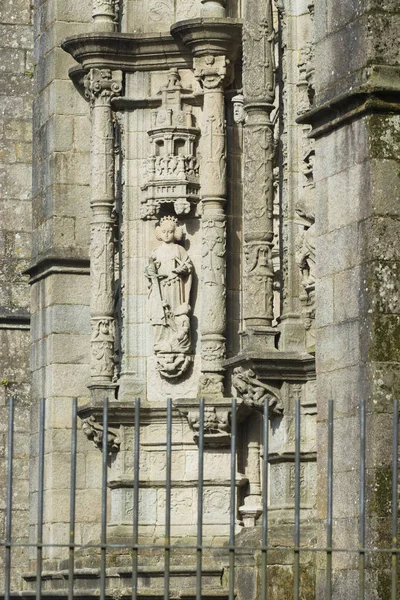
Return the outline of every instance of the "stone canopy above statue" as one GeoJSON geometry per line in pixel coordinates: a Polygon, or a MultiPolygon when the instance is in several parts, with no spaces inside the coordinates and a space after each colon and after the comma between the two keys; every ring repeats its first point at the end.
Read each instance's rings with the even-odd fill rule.
{"type": "Polygon", "coordinates": [[[145,163],[146,177],[146,182],[142,187],[144,195],[141,201],[141,218],[146,219],[157,218],[166,209],[172,209],[178,215],[189,214],[192,208],[199,200],[199,163],[196,154],[200,130],[194,126],[194,116],[190,105],[184,103],[184,94],[191,94],[192,90],[182,88],[180,76],[177,69],[170,69],[167,75],[167,82],[159,92],[162,98],[161,108],[152,112],[152,128],[147,132],[150,137],[151,151],[145,163]]]}

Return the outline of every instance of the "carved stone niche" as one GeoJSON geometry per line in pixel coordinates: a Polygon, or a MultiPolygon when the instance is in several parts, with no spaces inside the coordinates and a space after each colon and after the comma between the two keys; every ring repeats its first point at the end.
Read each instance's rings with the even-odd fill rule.
{"type": "Polygon", "coordinates": [[[171,207],[177,215],[187,215],[199,200],[199,162],[196,154],[200,130],[194,126],[194,117],[191,106],[184,104],[183,94],[190,94],[192,90],[186,90],[182,88],[180,77],[177,69],[169,69],[167,84],[161,88],[162,107],[152,112],[152,128],[147,132],[150,138],[151,150],[145,165],[146,169],[146,183],[141,187],[146,196],[141,200],[141,219],[156,219],[164,211],[171,212],[171,207]]]}
{"type": "MultiPolygon", "coordinates": [[[[204,417],[204,443],[205,447],[225,447],[230,445],[232,401],[227,398],[214,398],[210,404],[205,404],[204,417]]],[[[193,439],[197,444],[199,439],[200,420],[199,399],[178,399],[173,402],[179,413],[186,417],[190,428],[193,432],[193,439]]],[[[243,419],[241,403],[237,403],[237,409],[238,421],[243,419]]]]}

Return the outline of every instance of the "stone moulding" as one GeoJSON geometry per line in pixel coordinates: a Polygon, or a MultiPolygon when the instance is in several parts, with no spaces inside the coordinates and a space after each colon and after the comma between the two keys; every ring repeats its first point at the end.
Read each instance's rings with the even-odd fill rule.
{"type": "Polygon", "coordinates": [[[241,366],[247,369],[252,369],[257,379],[261,381],[293,381],[304,382],[316,379],[315,358],[313,355],[305,353],[285,352],[284,351],[259,353],[249,351],[228,359],[224,363],[225,367],[231,370],[241,366]]]}
{"type": "Polygon", "coordinates": [[[328,100],[319,104],[296,120],[299,124],[310,124],[313,128],[309,135],[316,139],[323,136],[350,121],[372,113],[400,113],[399,95],[400,91],[400,68],[386,65],[371,65],[361,71],[360,78],[362,82],[359,86],[355,86],[349,91],[339,94],[328,100]]]}
{"type": "Polygon", "coordinates": [[[192,63],[190,52],[182,44],[167,33],[161,33],[157,35],[122,33],[97,32],[68,37],[60,46],[87,70],[94,68],[108,68],[112,70],[121,70],[127,72],[141,70],[151,70],[163,68],[190,68],[192,63]]]}
{"type": "Polygon", "coordinates": [[[177,22],[171,28],[171,34],[177,39],[181,38],[184,43],[190,50],[194,56],[221,55],[227,56],[231,60],[236,60],[241,44],[242,21],[239,19],[229,18],[196,18],[177,22]]]}

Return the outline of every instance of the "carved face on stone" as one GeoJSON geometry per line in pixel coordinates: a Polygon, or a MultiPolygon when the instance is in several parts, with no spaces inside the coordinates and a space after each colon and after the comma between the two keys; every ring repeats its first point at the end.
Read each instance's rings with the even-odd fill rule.
{"type": "Polygon", "coordinates": [[[243,105],[244,101],[243,95],[242,94],[238,94],[232,98],[233,108],[233,118],[235,123],[240,123],[244,122],[245,118],[243,105]]]}
{"type": "Polygon", "coordinates": [[[175,223],[169,221],[165,221],[160,225],[159,230],[159,235],[161,240],[168,244],[174,241],[175,233],[175,223]]]}
{"type": "Polygon", "coordinates": [[[161,220],[160,224],[156,228],[156,235],[157,239],[167,244],[173,243],[182,239],[183,232],[181,227],[179,227],[174,219],[165,218],[161,220]]]}

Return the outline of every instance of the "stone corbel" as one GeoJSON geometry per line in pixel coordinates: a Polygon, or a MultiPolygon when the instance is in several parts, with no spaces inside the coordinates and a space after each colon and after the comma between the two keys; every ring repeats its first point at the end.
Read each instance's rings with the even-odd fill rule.
{"type": "Polygon", "coordinates": [[[264,411],[264,403],[267,398],[268,401],[269,413],[269,417],[283,416],[283,406],[281,400],[275,391],[269,386],[257,379],[254,371],[250,368],[246,369],[240,366],[234,369],[232,375],[232,384],[237,392],[239,397],[242,398],[245,405],[254,410],[260,411],[264,411]]]}
{"type": "MultiPolygon", "coordinates": [[[[230,399],[214,399],[212,404],[205,405],[204,414],[204,445],[207,447],[225,447],[230,445],[231,435],[231,418],[232,404],[230,399]]],[[[193,439],[197,444],[199,440],[200,416],[199,403],[197,399],[182,399],[174,401],[174,405],[182,416],[187,419],[189,426],[193,433],[193,439]]]]}
{"type": "MultiPolygon", "coordinates": [[[[82,429],[88,439],[92,441],[98,449],[102,449],[103,444],[104,430],[103,425],[96,421],[95,416],[92,415],[82,420],[82,429]]],[[[119,451],[121,442],[116,429],[108,428],[107,435],[107,449],[109,453],[119,451]]]]}

